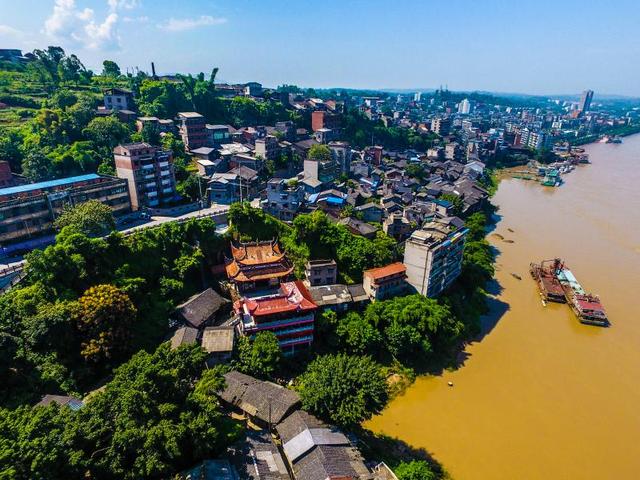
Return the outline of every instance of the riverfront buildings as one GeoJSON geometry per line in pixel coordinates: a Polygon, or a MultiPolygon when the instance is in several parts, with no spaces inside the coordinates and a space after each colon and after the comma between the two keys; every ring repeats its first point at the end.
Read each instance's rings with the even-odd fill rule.
{"type": "Polygon", "coordinates": [[[172,156],[171,152],[163,150],[147,143],[142,142],[118,146],[114,150],[114,158],[118,177],[122,178],[127,180],[131,196],[131,206],[135,210],[145,207],[156,207],[178,200],[172,156]]]}
{"type": "Polygon", "coordinates": [[[91,200],[97,200],[111,207],[115,214],[125,213],[131,210],[127,180],[94,174],[85,175],[11,187],[0,189],[0,243],[17,241],[51,232],[53,227],[53,222],[66,206],[72,206],[91,200]]]}
{"type": "Polygon", "coordinates": [[[461,271],[463,250],[465,239],[468,232],[466,228],[456,228],[453,224],[446,221],[433,221],[428,223],[421,229],[414,232],[405,244],[404,265],[406,266],[407,280],[417,293],[431,297],[437,296],[450,285],[459,275],[461,271]]]}
{"type": "Polygon", "coordinates": [[[383,267],[367,270],[363,272],[363,286],[364,290],[372,301],[388,299],[403,293],[407,290],[406,274],[407,268],[402,263],[398,262],[383,267]]]}

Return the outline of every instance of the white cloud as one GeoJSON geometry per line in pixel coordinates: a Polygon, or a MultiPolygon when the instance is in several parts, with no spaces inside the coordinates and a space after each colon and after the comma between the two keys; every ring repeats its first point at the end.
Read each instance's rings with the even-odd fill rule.
{"type": "Polygon", "coordinates": [[[92,49],[118,49],[120,45],[120,37],[117,30],[118,20],[118,9],[131,9],[138,5],[138,0],[106,0],[110,12],[103,18],[97,18],[94,10],[87,8],[82,9],[76,5],[76,0],[55,0],[53,11],[44,23],[44,33],[57,40],[66,42],[72,45],[92,49]]]}
{"type": "Polygon", "coordinates": [[[20,31],[10,26],[6,25],[0,24],[0,35],[3,35],[15,37],[22,35],[20,31]]]}
{"type": "Polygon", "coordinates": [[[123,22],[130,23],[134,23],[143,24],[148,23],[150,19],[149,18],[148,16],[140,16],[134,17],[126,16],[122,18],[123,22]]]}
{"type": "Polygon", "coordinates": [[[166,31],[177,32],[195,29],[201,27],[223,24],[227,22],[226,18],[215,17],[208,15],[202,15],[196,18],[189,18],[179,19],[171,18],[165,22],[158,25],[158,28],[166,31]]]}

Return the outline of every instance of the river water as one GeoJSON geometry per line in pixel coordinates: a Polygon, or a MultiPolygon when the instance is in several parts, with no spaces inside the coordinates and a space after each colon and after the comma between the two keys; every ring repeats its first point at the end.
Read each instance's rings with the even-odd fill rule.
{"type": "Polygon", "coordinates": [[[490,241],[498,250],[496,279],[502,289],[492,304],[484,336],[466,347],[461,368],[438,376],[422,377],[380,415],[366,424],[367,428],[399,438],[413,446],[425,449],[457,479],[640,479],[640,135],[625,138],[623,144],[593,144],[586,147],[592,162],[565,176],[565,185],[555,189],[517,179],[503,180],[493,200],[502,216],[490,241]],[[527,269],[530,262],[557,257],[563,257],[585,289],[600,295],[613,326],[602,328],[580,324],[567,305],[553,304],[544,307],[527,269]],[[518,281],[510,273],[521,275],[518,281]]]}

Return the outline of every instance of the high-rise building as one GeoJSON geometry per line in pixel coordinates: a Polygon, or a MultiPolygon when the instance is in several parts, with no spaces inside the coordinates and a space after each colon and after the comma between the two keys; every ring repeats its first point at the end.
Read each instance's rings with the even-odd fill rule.
{"type": "Polygon", "coordinates": [[[114,158],[118,177],[128,180],[131,199],[131,206],[135,211],[143,207],[157,207],[178,199],[177,195],[172,153],[146,143],[145,142],[117,146],[114,150],[114,158]]]}
{"type": "Polygon", "coordinates": [[[450,286],[453,281],[458,277],[461,271],[463,250],[468,229],[455,227],[452,223],[441,221],[433,221],[428,223],[421,229],[414,232],[405,245],[404,264],[406,268],[407,280],[417,293],[430,297],[434,297],[450,286]]]}
{"type": "Polygon", "coordinates": [[[470,101],[469,100],[465,98],[459,103],[458,108],[458,113],[463,114],[467,114],[471,113],[472,109],[472,105],[470,101]]]}
{"type": "Polygon", "coordinates": [[[581,113],[582,114],[586,113],[590,108],[594,93],[593,90],[586,90],[584,91],[583,91],[581,96],[579,105],[579,109],[581,113]]]}
{"type": "Polygon", "coordinates": [[[445,136],[449,134],[450,129],[451,125],[451,121],[447,118],[438,117],[433,119],[431,126],[431,130],[435,133],[441,136],[445,136]]]}

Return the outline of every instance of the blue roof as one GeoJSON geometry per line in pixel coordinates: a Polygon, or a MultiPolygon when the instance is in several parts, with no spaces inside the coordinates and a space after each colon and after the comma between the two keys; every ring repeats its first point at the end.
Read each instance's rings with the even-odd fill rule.
{"type": "Polygon", "coordinates": [[[454,204],[453,203],[447,200],[441,199],[435,199],[434,202],[435,203],[442,206],[446,207],[450,207],[454,204]]]}
{"type": "Polygon", "coordinates": [[[100,178],[100,176],[93,173],[84,175],[65,178],[17,186],[0,189],[0,195],[8,195],[22,193],[35,190],[52,188],[62,186],[69,185],[78,182],[92,180],[100,178]]]}

